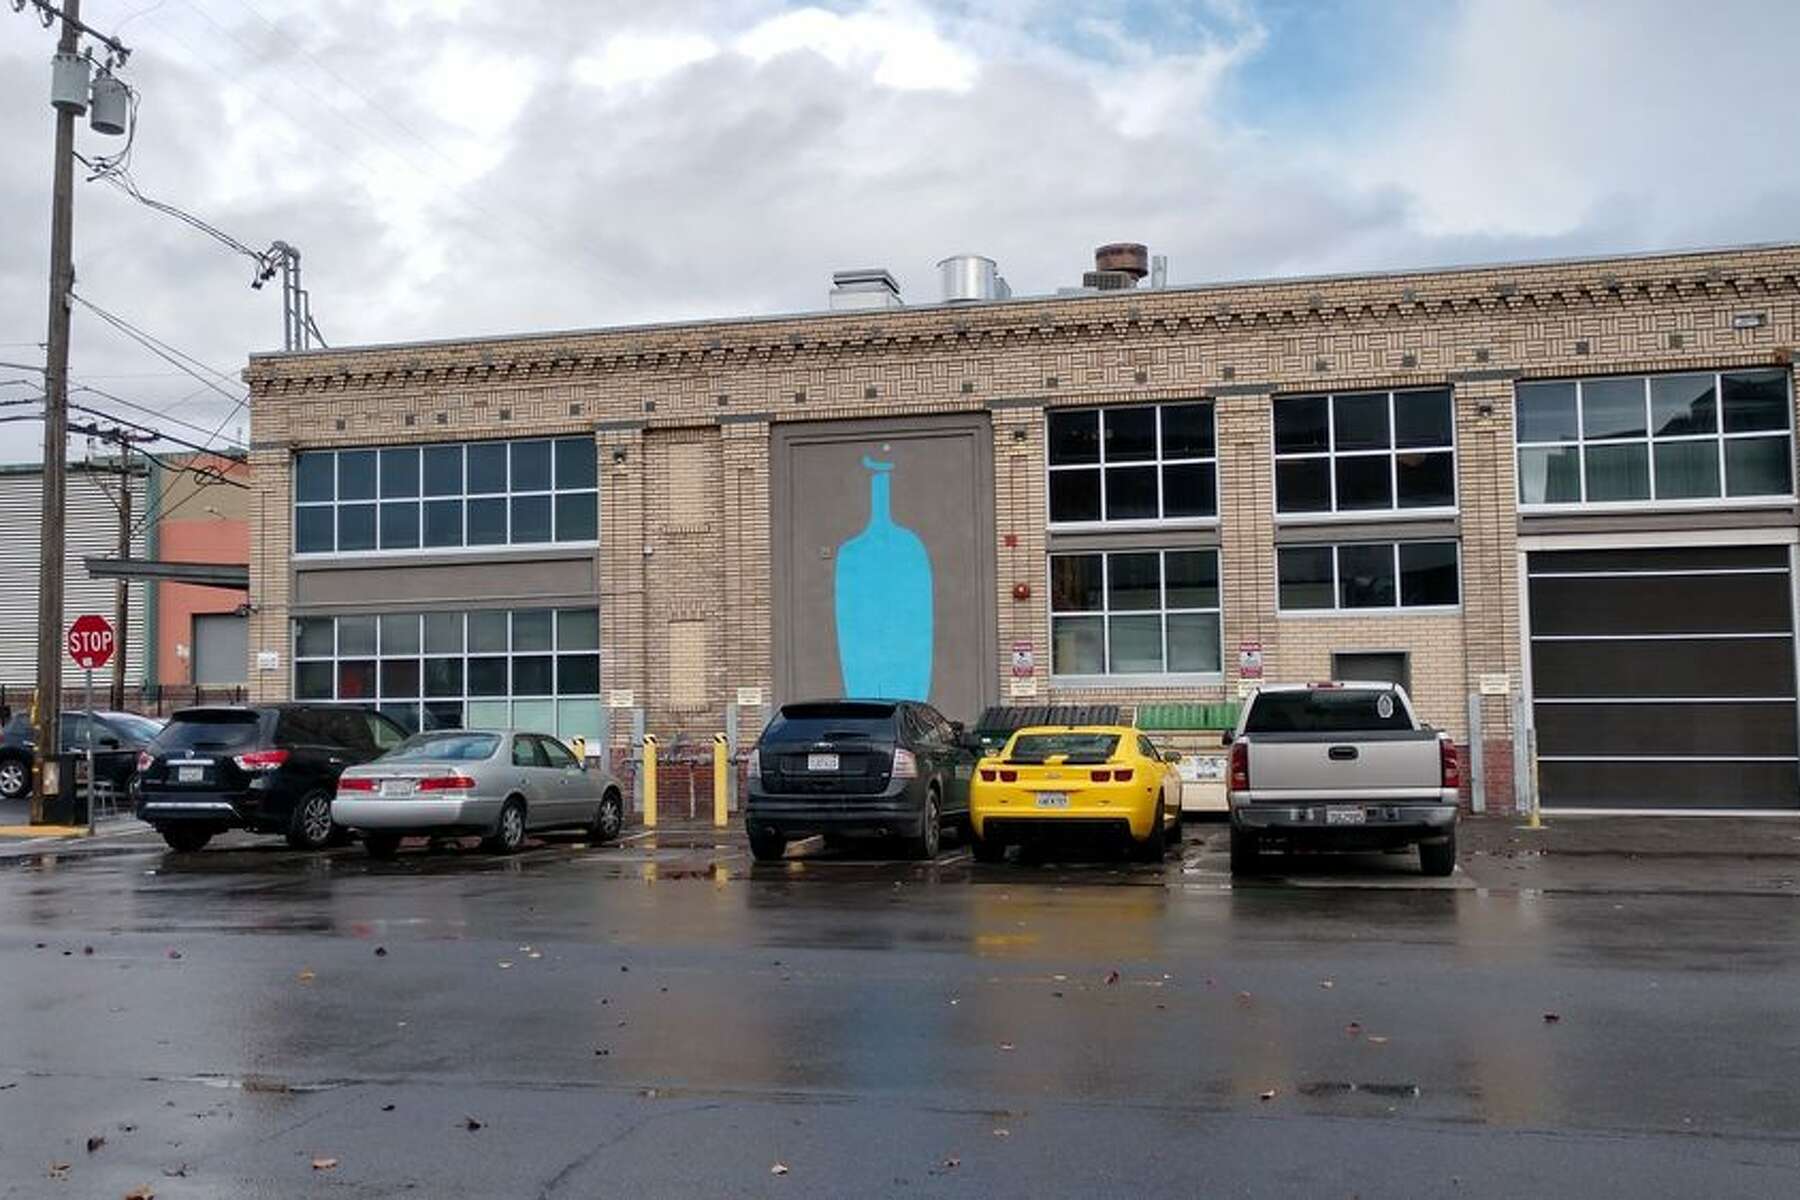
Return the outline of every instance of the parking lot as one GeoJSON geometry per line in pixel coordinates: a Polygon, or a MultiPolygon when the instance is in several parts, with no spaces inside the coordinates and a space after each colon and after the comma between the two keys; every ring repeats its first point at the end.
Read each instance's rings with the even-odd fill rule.
{"type": "Polygon", "coordinates": [[[127,830],[87,843],[11,843],[0,860],[0,997],[13,1027],[0,1061],[0,1196],[122,1194],[149,1185],[159,1197],[274,1195],[554,1196],[607,1194],[840,1195],[876,1187],[926,1195],[1157,1194],[1277,1195],[1780,1194],[1800,1165],[1791,1077],[1800,1057],[1790,1006],[1800,972],[1794,836],[1785,824],[1748,825],[1715,855],[1659,853],[1679,831],[1625,838],[1632,854],[1587,854],[1580,831],[1531,835],[1503,823],[1468,823],[1463,866],[1449,880],[1424,879],[1408,857],[1302,861],[1233,887],[1218,825],[1198,825],[1162,865],[1118,861],[976,864],[954,843],[932,863],[892,863],[800,847],[782,864],[753,864],[739,833],[692,826],[632,832],[616,847],[546,838],[507,858],[451,847],[373,863],[356,846],[310,855],[235,833],[198,855],[176,855],[127,830]]]}

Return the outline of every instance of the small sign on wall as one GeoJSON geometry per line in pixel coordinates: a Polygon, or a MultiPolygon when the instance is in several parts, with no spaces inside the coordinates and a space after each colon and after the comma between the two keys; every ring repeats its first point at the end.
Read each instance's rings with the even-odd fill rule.
{"type": "Polygon", "coordinates": [[[259,671],[272,671],[279,670],[281,665],[281,657],[279,651],[269,650],[261,650],[256,653],[256,666],[259,671]]]}
{"type": "Polygon", "coordinates": [[[759,687],[741,687],[736,690],[736,704],[741,707],[760,707],[763,703],[763,689],[759,687]]]}
{"type": "Polygon", "coordinates": [[[1035,674],[1035,651],[1033,642],[1021,640],[1013,642],[1011,672],[1014,679],[1023,679],[1032,678],[1035,674]]]}
{"type": "Polygon", "coordinates": [[[1033,678],[1022,678],[1016,677],[1011,680],[1010,695],[1015,698],[1028,697],[1035,697],[1038,693],[1037,679],[1033,678]]]}
{"type": "Polygon", "coordinates": [[[1263,676],[1263,646],[1260,640],[1244,640],[1240,644],[1238,655],[1239,675],[1240,680],[1260,680],[1263,676]]]}
{"type": "Polygon", "coordinates": [[[635,701],[634,692],[629,689],[614,689],[608,692],[608,707],[615,709],[629,709],[635,707],[635,701]]]}
{"type": "Polygon", "coordinates": [[[1483,673],[1478,677],[1479,690],[1482,695],[1508,695],[1510,691],[1510,676],[1506,673],[1483,673]]]}

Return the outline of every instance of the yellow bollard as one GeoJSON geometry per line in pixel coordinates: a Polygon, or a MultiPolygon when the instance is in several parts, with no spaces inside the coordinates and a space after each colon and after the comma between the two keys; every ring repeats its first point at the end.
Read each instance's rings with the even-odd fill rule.
{"type": "Polygon", "coordinates": [[[654,828],[657,823],[657,741],[654,735],[646,734],[643,739],[641,768],[643,783],[644,824],[648,828],[654,828]]]}
{"type": "Polygon", "coordinates": [[[719,828],[724,828],[728,823],[729,788],[728,784],[729,766],[729,744],[723,733],[714,735],[713,824],[719,828]]]}

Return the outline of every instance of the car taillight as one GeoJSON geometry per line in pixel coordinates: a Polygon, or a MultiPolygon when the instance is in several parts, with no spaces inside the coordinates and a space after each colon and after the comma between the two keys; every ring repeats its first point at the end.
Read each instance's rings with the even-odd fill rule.
{"type": "Polygon", "coordinates": [[[760,780],[762,775],[760,749],[752,749],[748,756],[747,763],[747,778],[751,780],[760,780]]]}
{"type": "Polygon", "coordinates": [[[998,779],[999,773],[996,769],[990,768],[982,768],[979,772],[981,779],[986,782],[994,782],[998,779]]]}
{"type": "Polygon", "coordinates": [[[147,751],[140,751],[136,759],[137,771],[142,772],[147,771],[154,763],[156,757],[147,751]]]}
{"type": "Polygon", "coordinates": [[[1091,772],[1091,777],[1094,782],[1130,782],[1134,775],[1134,768],[1121,768],[1117,769],[1098,769],[1091,772]]]}
{"type": "Polygon", "coordinates": [[[340,777],[337,787],[339,792],[374,792],[377,788],[377,782],[374,778],[356,777],[340,777]]]}
{"type": "Polygon", "coordinates": [[[283,765],[291,755],[286,749],[255,750],[245,754],[234,756],[233,760],[240,769],[251,772],[271,771],[283,765]]]}
{"type": "Polygon", "coordinates": [[[891,774],[893,779],[913,779],[918,777],[917,759],[912,752],[903,748],[896,747],[893,757],[892,770],[891,774]]]}
{"type": "Polygon", "coordinates": [[[1455,745],[1447,739],[1440,740],[1441,788],[1451,790],[1460,789],[1462,775],[1460,761],[1455,745]]]}
{"type": "Polygon", "coordinates": [[[1232,744],[1230,756],[1230,788],[1234,790],[1246,790],[1250,789],[1249,766],[1249,744],[1241,740],[1232,744]]]}
{"type": "Polygon", "coordinates": [[[475,786],[475,780],[465,775],[455,774],[446,776],[430,777],[418,780],[416,790],[421,792],[432,791],[455,791],[472,790],[475,786]]]}
{"type": "Polygon", "coordinates": [[[1016,782],[1018,778],[1018,774],[1017,770],[1001,769],[998,772],[1000,781],[1005,782],[1016,782]]]}

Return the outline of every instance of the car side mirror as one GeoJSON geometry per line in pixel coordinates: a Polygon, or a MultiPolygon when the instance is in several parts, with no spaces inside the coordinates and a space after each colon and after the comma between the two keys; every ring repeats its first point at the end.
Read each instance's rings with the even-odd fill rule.
{"type": "Polygon", "coordinates": [[[1220,739],[1221,746],[1229,747],[1232,743],[1234,739],[1233,731],[1226,730],[1221,732],[1220,739]]]}
{"type": "Polygon", "coordinates": [[[1162,761],[1171,764],[1179,764],[1182,760],[1182,756],[1179,752],[1173,751],[1165,751],[1162,756],[1162,761]]]}

